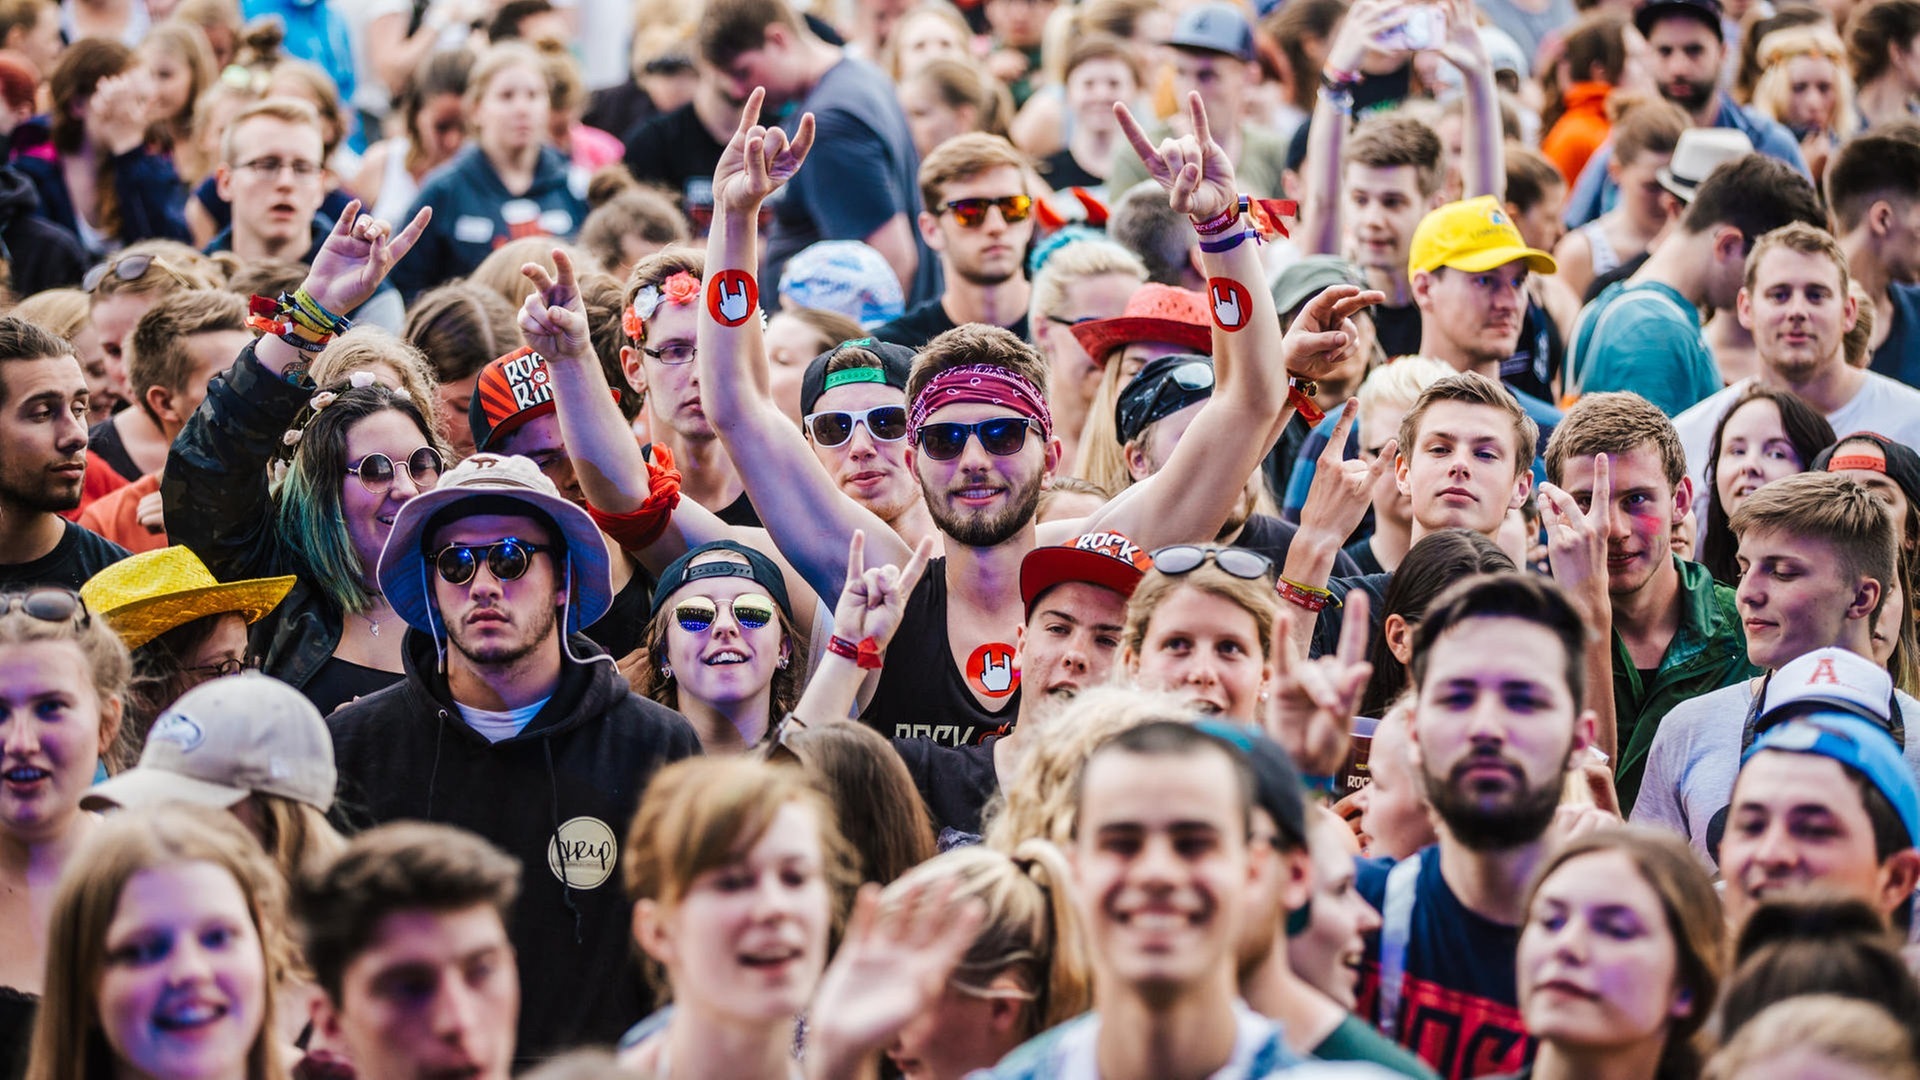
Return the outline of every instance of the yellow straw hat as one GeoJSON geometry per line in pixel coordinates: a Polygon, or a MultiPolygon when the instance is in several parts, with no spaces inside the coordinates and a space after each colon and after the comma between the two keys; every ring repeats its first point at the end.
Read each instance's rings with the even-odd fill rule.
{"type": "Polygon", "coordinates": [[[80,590],[90,612],[104,620],[121,637],[129,649],[137,649],[163,633],[208,615],[237,613],[253,624],[273,610],[297,581],[295,575],[221,583],[190,549],[176,545],[131,556],[95,574],[80,590]]]}

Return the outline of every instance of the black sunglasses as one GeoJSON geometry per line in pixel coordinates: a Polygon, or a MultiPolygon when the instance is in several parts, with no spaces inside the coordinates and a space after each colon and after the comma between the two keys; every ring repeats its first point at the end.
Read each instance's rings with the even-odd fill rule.
{"type": "Polygon", "coordinates": [[[383,494],[390,490],[399,469],[404,469],[415,486],[424,490],[435,485],[445,465],[439,453],[430,446],[422,446],[414,451],[405,462],[396,462],[383,453],[370,453],[358,463],[346,466],[347,474],[358,476],[364,488],[372,494],[383,494]]]}
{"type": "Polygon", "coordinates": [[[542,545],[510,537],[489,544],[469,545],[448,545],[434,556],[435,569],[441,578],[449,584],[464,585],[473,579],[483,558],[490,573],[500,582],[521,578],[529,568],[534,554],[554,551],[553,545],[542,545]]]}
{"type": "Polygon", "coordinates": [[[1005,221],[1010,224],[1024,221],[1031,214],[1034,202],[1033,198],[1025,194],[990,198],[982,197],[959,199],[946,202],[942,208],[951,213],[963,227],[973,228],[984,223],[989,208],[998,207],[1005,221]]]}
{"type": "Polygon", "coordinates": [[[1166,575],[1175,576],[1192,572],[1209,560],[1231,576],[1245,580],[1258,580],[1269,577],[1273,573],[1274,563],[1266,556],[1246,549],[1230,547],[1210,547],[1198,545],[1175,545],[1155,550],[1151,556],[1155,569],[1166,575]]]}
{"type": "Polygon", "coordinates": [[[964,451],[969,438],[977,436],[982,446],[992,455],[1004,457],[1019,453],[1025,444],[1028,432],[1036,423],[1027,417],[997,417],[973,423],[948,422],[922,425],[918,431],[918,445],[929,458],[942,461],[958,458],[964,451]]]}
{"type": "Polygon", "coordinates": [[[16,608],[34,620],[51,623],[69,623],[82,628],[90,625],[91,617],[83,599],[78,593],[66,589],[48,586],[17,592],[0,593],[0,615],[10,614],[16,608]]]}
{"type": "Polygon", "coordinates": [[[804,419],[805,429],[818,446],[835,447],[843,444],[851,438],[856,425],[864,424],[875,441],[894,442],[904,439],[907,429],[907,412],[903,405],[881,405],[858,411],[826,411],[809,414],[804,419]]]}

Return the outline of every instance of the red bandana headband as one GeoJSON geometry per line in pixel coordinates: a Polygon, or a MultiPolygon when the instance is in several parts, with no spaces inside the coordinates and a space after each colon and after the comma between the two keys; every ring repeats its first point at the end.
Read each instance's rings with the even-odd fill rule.
{"type": "Polygon", "coordinates": [[[662,303],[687,304],[697,299],[700,291],[700,281],[688,271],[682,271],[669,276],[661,285],[649,285],[641,287],[623,313],[622,327],[628,338],[636,342],[643,340],[646,321],[652,318],[662,303]]]}
{"type": "Polygon", "coordinates": [[[932,412],[949,405],[979,403],[1008,408],[1040,423],[1043,436],[1050,437],[1052,433],[1051,415],[1045,398],[1035,384],[1008,368],[986,364],[973,364],[946,369],[932,378],[915,399],[910,415],[907,436],[910,443],[917,441],[917,433],[932,412]]]}

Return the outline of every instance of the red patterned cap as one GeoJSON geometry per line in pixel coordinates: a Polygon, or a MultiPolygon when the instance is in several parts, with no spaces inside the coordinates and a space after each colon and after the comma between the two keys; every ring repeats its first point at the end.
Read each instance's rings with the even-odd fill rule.
{"type": "Polygon", "coordinates": [[[1029,616],[1037,599],[1048,590],[1060,584],[1079,582],[1109,588],[1128,598],[1152,564],[1151,554],[1119,532],[1106,531],[1084,534],[1068,544],[1038,547],[1029,552],[1021,562],[1020,586],[1023,603],[1029,616]]]}
{"type": "MultiPolygon", "coordinates": [[[[551,376],[546,360],[530,347],[523,347],[489,362],[480,372],[469,407],[469,423],[476,450],[492,450],[491,443],[530,421],[553,412],[551,376]]],[[[619,390],[612,390],[614,400],[619,401],[619,390]]]]}

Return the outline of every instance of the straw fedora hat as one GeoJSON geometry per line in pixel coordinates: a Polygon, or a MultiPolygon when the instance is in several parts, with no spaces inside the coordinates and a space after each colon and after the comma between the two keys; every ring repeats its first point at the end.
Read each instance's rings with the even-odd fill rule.
{"type": "Polygon", "coordinates": [[[1147,283],[1134,292],[1120,316],[1083,322],[1071,326],[1071,332],[1095,363],[1104,366],[1114,351],[1127,344],[1164,342],[1179,345],[1186,352],[1209,354],[1211,350],[1212,321],[1201,293],[1159,283],[1147,283]]]}
{"type": "Polygon", "coordinates": [[[131,556],[100,571],[84,584],[80,592],[90,611],[117,632],[129,649],[137,649],[166,632],[208,615],[240,613],[250,625],[271,612],[288,593],[298,578],[286,576],[221,583],[189,548],[176,545],[131,556]]]}

